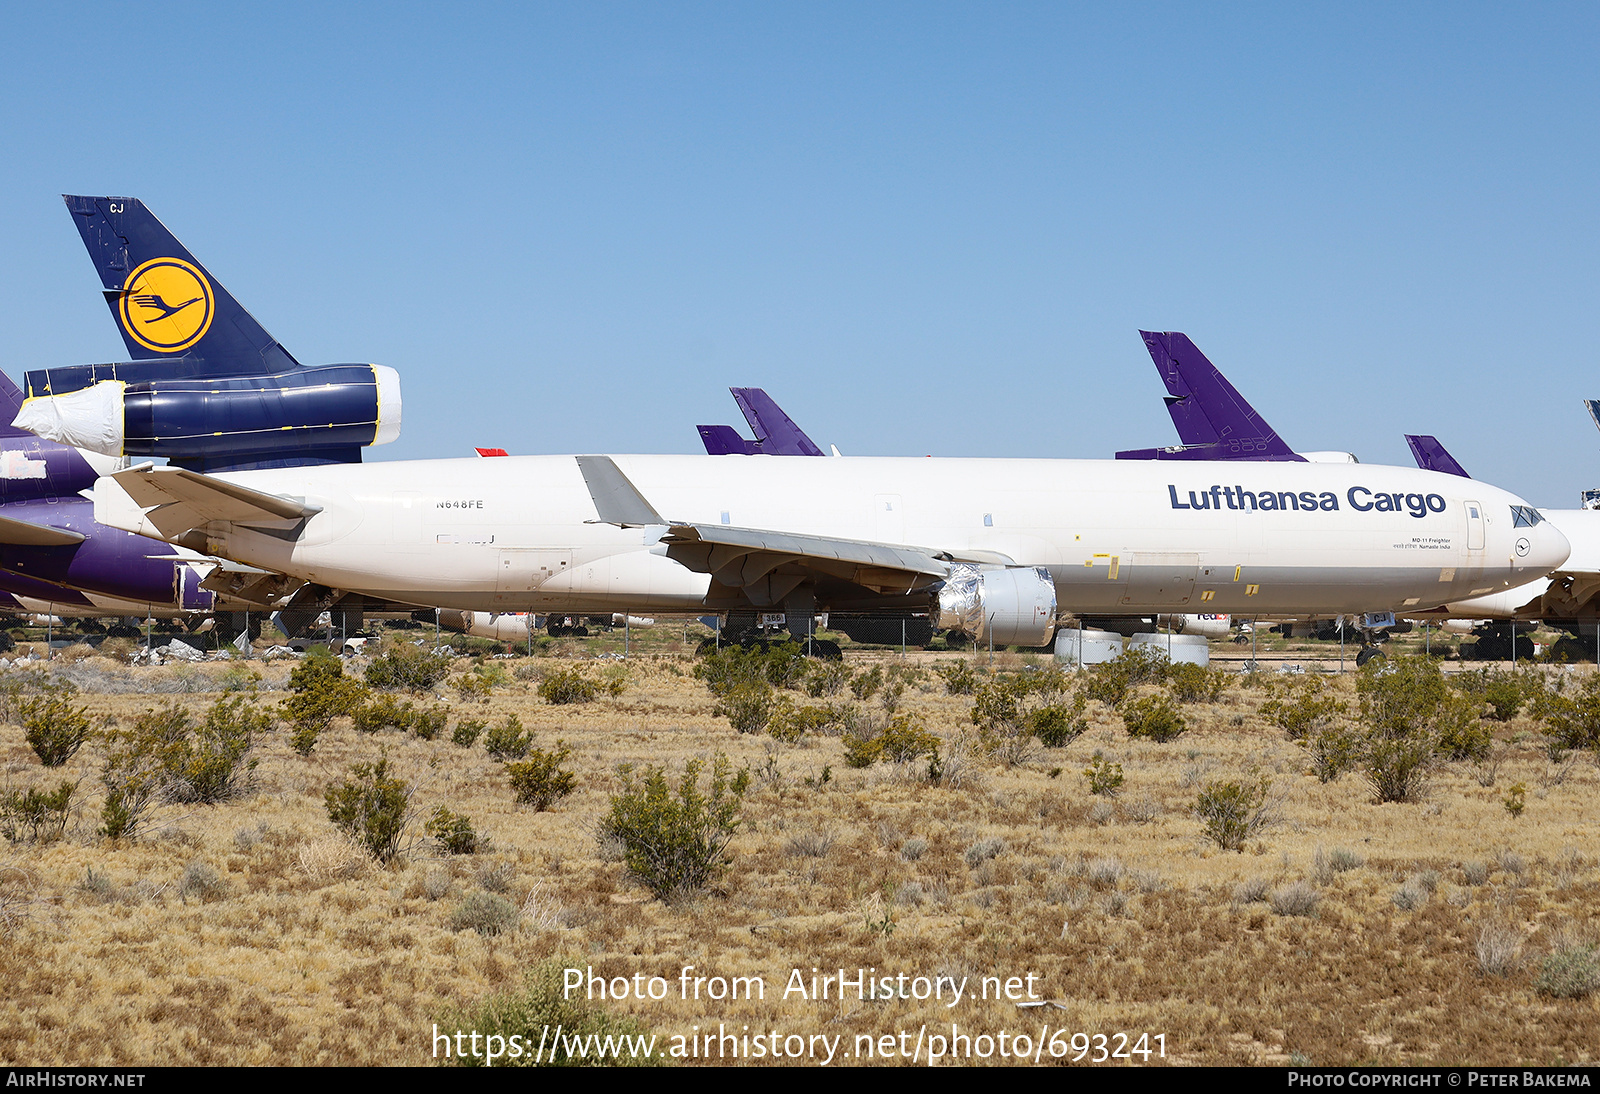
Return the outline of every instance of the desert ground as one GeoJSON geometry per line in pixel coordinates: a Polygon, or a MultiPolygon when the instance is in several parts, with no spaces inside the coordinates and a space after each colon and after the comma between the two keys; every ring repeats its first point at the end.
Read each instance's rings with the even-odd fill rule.
{"type": "MultiPolygon", "coordinates": [[[[883,669],[888,685],[867,699],[779,691],[792,708],[827,703],[866,727],[902,716],[937,739],[939,757],[851,767],[836,726],[787,740],[735,730],[695,668],[695,635],[673,625],[621,636],[541,642],[537,657],[456,658],[451,677],[394,699],[448,712],[444,732],[364,731],[340,716],[302,756],[282,715],[252,740],[248,785],[218,804],[156,799],[131,837],[104,836],[107,756],[145,712],[181,703],[198,721],[217,700],[243,695],[269,713],[285,700],[292,662],[228,661],[144,667],[73,646],[51,660],[3,667],[2,792],[74,786],[64,828],[55,839],[13,823],[0,853],[0,1060],[9,1065],[432,1064],[471,1042],[450,1036],[488,1028],[571,969],[587,987],[541,1014],[653,1035],[657,1062],[706,1064],[927,1063],[942,1039],[944,1062],[1155,1064],[1592,1064],[1600,1053],[1600,993],[1551,992],[1552,958],[1589,955],[1600,936],[1599,774],[1592,750],[1555,758],[1530,714],[1495,722],[1488,758],[1436,764],[1418,800],[1380,805],[1359,769],[1321,782],[1300,746],[1260,709],[1305,677],[1274,671],[1230,675],[1217,700],[1179,702],[1184,731],[1168,742],[1130,738],[1120,713],[1097,699],[1083,706],[1087,729],[1059,748],[1026,739],[993,749],[975,733],[972,695],[950,694],[938,670],[966,660],[982,679],[1040,669],[1045,656],[845,649],[848,674],[883,669]],[[657,900],[605,828],[615,797],[658,765],[675,794],[687,762],[702,761],[701,793],[720,754],[743,779],[724,867],[701,888],[657,900]],[[403,784],[408,820],[392,860],[378,862],[331,821],[327,792],[378,760],[403,784]],[[497,725],[512,715],[572,776],[572,790],[543,811],[515,800],[507,763],[451,737],[463,718],[497,725]],[[69,680],[94,729],[64,766],[43,767],[20,721],[25,702],[48,681],[69,680]],[[1231,851],[1209,837],[1194,807],[1204,790],[1230,780],[1265,787],[1264,826],[1231,851]],[[586,702],[551,704],[538,691],[550,674],[573,669],[621,690],[586,702]],[[469,821],[479,840],[475,853],[451,854],[425,828],[440,806],[469,821]],[[1123,783],[1095,794],[1086,771],[1116,764],[1123,783]]],[[[1336,669],[1328,644],[1297,652],[1278,642],[1267,658],[1336,669]]],[[[1354,671],[1322,677],[1356,722],[1354,671]]],[[[1581,684],[1592,665],[1526,669],[1581,684]]],[[[372,655],[345,659],[345,674],[360,679],[372,655]]]]}

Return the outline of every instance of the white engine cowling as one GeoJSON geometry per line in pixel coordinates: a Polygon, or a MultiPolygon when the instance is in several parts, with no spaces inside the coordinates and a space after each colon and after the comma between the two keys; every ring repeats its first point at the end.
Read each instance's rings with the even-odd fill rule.
{"type": "Polygon", "coordinates": [[[1050,643],[1054,634],[1057,606],[1055,585],[1047,569],[1040,567],[984,568],[969,564],[955,564],[939,592],[933,621],[937,629],[957,631],[971,636],[977,641],[992,641],[996,645],[1044,646],[1050,643]]]}

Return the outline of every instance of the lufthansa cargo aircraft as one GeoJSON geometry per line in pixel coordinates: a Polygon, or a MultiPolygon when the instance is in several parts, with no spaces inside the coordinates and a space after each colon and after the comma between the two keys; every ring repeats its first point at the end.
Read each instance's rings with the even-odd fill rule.
{"type": "Polygon", "coordinates": [[[95,515],[101,522],[322,585],[396,601],[477,611],[708,613],[782,609],[798,620],[820,611],[929,613],[940,627],[956,626],[1000,644],[1044,645],[1060,612],[1107,614],[1202,611],[1267,615],[1398,611],[1503,590],[1549,573],[1567,558],[1567,539],[1522,499],[1485,484],[1416,469],[1364,465],[896,458],[784,459],[675,456],[530,456],[261,470],[209,476],[178,468],[134,467],[98,481],[95,515]]]}
{"type": "Polygon", "coordinates": [[[160,369],[203,367],[211,336],[225,337],[229,355],[254,346],[262,363],[235,383],[192,383],[177,390],[171,424],[188,466],[136,467],[99,480],[93,492],[98,521],[299,581],[388,601],[473,611],[710,613],[784,610],[798,630],[819,611],[921,614],[1000,644],[1043,645],[1061,612],[1134,615],[1197,612],[1269,615],[1397,610],[1498,591],[1548,573],[1567,556],[1567,541],[1520,498],[1477,482],[1408,468],[1299,462],[1105,461],[889,458],[766,459],[737,456],[537,456],[359,465],[359,448],[388,438],[387,370],[348,365],[361,374],[326,376],[355,397],[336,418],[305,410],[302,370],[186,253],[150,254],[159,236],[126,199],[70,199],[129,344],[152,342],[166,359],[29,373],[30,421],[71,426],[55,439],[101,440],[113,454],[143,451],[164,404],[160,369]],[[267,433],[299,437],[327,463],[283,468],[267,433]],[[206,431],[231,436],[229,452],[258,439],[254,470],[226,470],[206,431]],[[263,392],[255,377],[287,377],[280,393],[263,392]]]}

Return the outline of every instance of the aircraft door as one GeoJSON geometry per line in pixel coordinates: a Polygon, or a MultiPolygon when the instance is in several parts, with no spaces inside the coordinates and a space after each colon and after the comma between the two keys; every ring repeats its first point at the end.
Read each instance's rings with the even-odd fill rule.
{"type": "Polygon", "coordinates": [[[498,561],[496,581],[496,603],[511,603],[514,599],[510,594],[529,593],[557,574],[567,572],[572,567],[573,553],[572,549],[502,548],[498,550],[498,561]]]}
{"type": "Polygon", "coordinates": [[[898,544],[904,542],[904,519],[901,495],[879,494],[874,498],[874,536],[883,542],[898,544]]]}
{"type": "Polygon", "coordinates": [[[1185,605],[1192,599],[1198,568],[1198,552],[1141,552],[1124,557],[1120,563],[1121,593],[1120,601],[1122,605],[1155,607],[1185,605]]]}
{"type": "Polygon", "coordinates": [[[1478,501],[1468,500],[1465,504],[1467,514],[1468,528],[1467,544],[1469,551],[1483,551],[1485,544],[1485,532],[1483,510],[1482,505],[1478,501]]]}

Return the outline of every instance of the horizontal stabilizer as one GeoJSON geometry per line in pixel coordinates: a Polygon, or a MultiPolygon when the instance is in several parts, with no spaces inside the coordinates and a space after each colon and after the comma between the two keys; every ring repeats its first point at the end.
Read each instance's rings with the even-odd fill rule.
{"type": "Polygon", "coordinates": [[[743,438],[733,427],[725,425],[700,425],[696,427],[708,455],[722,455],[737,454],[742,455],[757,454],[760,450],[757,444],[743,438]]]}
{"type": "Polygon", "coordinates": [[[159,507],[149,517],[159,527],[169,523],[157,519],[157,513],[169,507],[183,510],[189,528],[212,522],[236,522],[251,523],[302,520],[321,512],[320,508],[300,501],[258,491],[233,483],[180,468],[143,465],[111,476],[135,503],[144,508],[159,507]]]}
{"type": "Polygon", "coordinates": [[[86,538],[82,533],[0,516],[0,544],[20,546],[69,546],[83,542],[86,538]]]}

